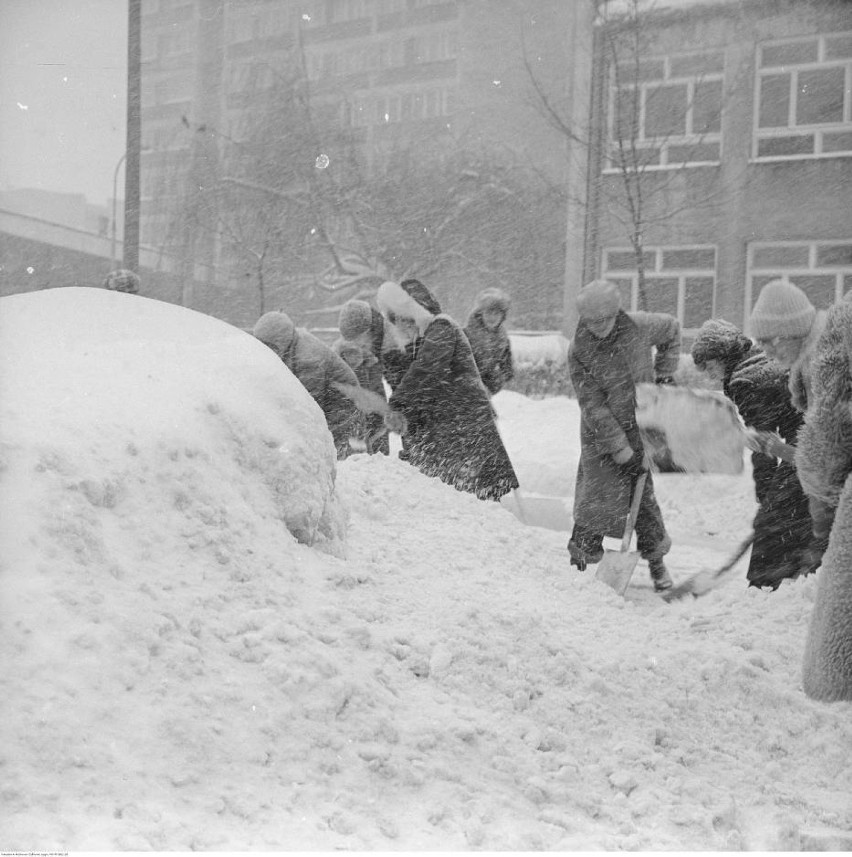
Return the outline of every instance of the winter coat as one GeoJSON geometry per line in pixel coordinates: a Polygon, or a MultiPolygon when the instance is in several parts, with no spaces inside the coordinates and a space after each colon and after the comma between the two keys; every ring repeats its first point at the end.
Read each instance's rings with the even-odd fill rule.
{"type": "MultiPolygon", "coordinates": [[[[750,586],[777,588],[783,580],[807,572],[810,561],[809,547],[813,538],[808,502],[800,484],[793,464],[758,452],[752,454],[753,476],[759,508],[754,519],[754,538],[747,576],[750,586]]],[[[736,405],[744,423],[749,427],[778,433],[786,443],[795,446],[803,415],[792,405],[788,371],[759,351],[748,354],[723,382],[723,390],[736,405]]]]}
{"type": "Polygon", "coordinates": [[[505,317],[509,304],[508,297],[499,289],[487,289],[479,295],[464,330],[470,343],[476,364],[483,382],[492,395],[500,391],[514,376],[514,371],[510,340],[505,324],[505,317]],[[483,312],[493,308],[503,313],[503,319],[496,329],[487,328],[483,320],[483,312]]]}
{"type": "Polygon", "coordinates": [[[803,666],[803,684],[805,692],[811,698],[822,701],[852,700],[852,476],[847,476],[840,494],[835,518],[817,582],[817,592],[806,639],[803,666]]]}
{"type": "Polygon", "coordinates": [[[852,327],[852,304],[845,301],[833,306],[826,321],[823,335],[817,344],[811,362],[811,391],[809,405],[797,447],[796,464],[799,476],[806,493],[833,508],[837,506],[841,490],[852,467],[852,327]]]}
{"type": "Polygon", "coordinates": [[[627,446],[641,455],[644,451],[636,418],[636,385],[672,377],[679,361],[680,329],[677,319],[667,314],[619,311],[612,331],[602,339],[595,337],[581,319],[569,349],[568,362],[570,375],[581,410],[581,452],[574,503],[574,524],[601,535],[620,538],[623,534],[629,507],[633,482],[630,474],[613,462],[612,455],[627,446]]]}
{"type": "MultiPolygon", "coordinates": [[[[398,356],[403,353],[392,340],[392,336],[386,328],[386,323],[381,314],[374,307],[370,307],[371,312],[370,329],[370,351],[373,359],[364,361],[355,372],[361,386],[376,394],[386,401],[387,397],[383,379],[385,375],[384,361],[390,349],[398,356]]],[[[382,414],[365,414],[365,440],[368,446],[368,451],[375,453],[389,454],[389,441],[382,414]]],[[[392,367],[395,359],[399,364],[399,356],[389,358],[392,367]]]]}
{"type": "MultiPolygon", "coordinates": [[[[723,391],[736,405],[745,425],[758,430],[777,432],[786,443],[795,446],[803,418],[801,412],[793,406],[789,386],[789,372],[776,362],[770,359],[761,351],[755,349],[747,353],[742,361],[735,366],[723,382],[723,391]]],[[[770,483],[778,466],[777,458],[755,451],[752,455],[752,468],[757,500],[763,504],[770,483]]]]}
{"type": "Polygon", "coordinates": [[[410,366],[395,388],[389,401],[392,408],[402,413],[408,421],[407,442],[411,462],[427,475],[436,476],[460,490],[468,491],[483,499],[498,499],[518,486],[518,481],[497,429],[487,390],[483,386],[466,336],[456,322],[446,315],[436,315],[425,329],[410,366]]]}
{"type": "Polygon", "coordinates": [[[359,381],[353,370],[330,348],[306,329],[297,328],[289,346],[280,357],[311,395],[323,411],[339,455],[345,455],[350,437],[357,431],[359,413],[353,402],[334,387],[334,383],[357,386],[359,381]]]}

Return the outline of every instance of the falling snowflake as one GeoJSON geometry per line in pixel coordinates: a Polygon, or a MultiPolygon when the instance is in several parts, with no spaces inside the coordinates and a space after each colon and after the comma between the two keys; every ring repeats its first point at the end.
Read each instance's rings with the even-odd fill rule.
{"type": "Polygon", "coordinates": [[[315,161],[315,165],[317,169],[325,169],[329,166],[330,160],[326,153],[322,153],[318,155],[315,161]]]}

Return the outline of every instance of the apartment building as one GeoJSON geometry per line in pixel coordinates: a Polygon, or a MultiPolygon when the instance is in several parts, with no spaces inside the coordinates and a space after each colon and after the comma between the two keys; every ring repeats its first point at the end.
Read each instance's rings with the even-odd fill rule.
{"type": "Polygon", "coordinates": [[[784,275],[804,289],[816,307],[825,308],[852,287],[852,4],[830,0],[791,2],[784,0],[706,0],[682,9],[666,9],[664,4],[632,21],[615,16],[597,27],[592,108],[594,136],[584,266],[586,278],[602,275],[618,282],[630,307],[674,313],[681,321],[687,341],[707,318],[720,316],[748,330],[748,315],[764,283],[784,275]],[[645,296],[640,296],[640,262],[631,235],[641,234],[645,296]],[[639,57],[618,49],[629,43],[642,46],[639,57]],[[638,218],[630,212],[637,202],[643,207],[638,218]]]}
{"type": "MultiPolygon", "coordinates": [[[[299,65],[315,108],[351,131],[369,160],[396,146],[420,147],[449,138],[473,149],[487,145],[558,185],[564,181],[566,162],[565,136],[552,128],[530,94],[530,70],[560,99],[576,58],[565,49],[571,28],[579,25],[573,4],[556,0],[142,0],[143,107],[142,240],[153,245],[193,244],[194,252],[219,273],[214,287],[239,304],[240,281],[214,241],[190,234],[186,217],[175,221],[173,201],[184,185],[178,177],[195,174],[199,187],[227,141],[239,140],[255,105],[299,65]]],[[[562,271],[549,282],[541,284],[542,300],[562,305],[562,271]]],[[[591,21],[586,50],[582,62],[590,63],[591,21]]],[[[552,249],[564,255],[564,245],[552,249]]]]}

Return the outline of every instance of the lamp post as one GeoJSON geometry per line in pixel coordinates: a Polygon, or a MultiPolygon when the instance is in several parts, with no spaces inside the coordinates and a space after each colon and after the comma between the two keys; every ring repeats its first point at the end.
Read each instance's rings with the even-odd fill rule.
{"type": "Polygon", "coordinates": [[[119,170],[128,156],[126,151],[117,162],[114,173],[112,208],[111,259],[112,270],[116,268],[116,253],[117,231],[117,225],[116,221],[117,215],[117,186],[119,170]]]}

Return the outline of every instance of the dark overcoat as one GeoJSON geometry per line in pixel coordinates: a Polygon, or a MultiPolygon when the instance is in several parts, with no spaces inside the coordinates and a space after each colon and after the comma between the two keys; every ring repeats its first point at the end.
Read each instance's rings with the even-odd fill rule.
{"type": "Polygon", "coordinates": [[[483,499],[498,499],[518,486],[517,478],[497,428],[489,396],[480,378],[467,337],[457,323],[448,316],[442,314],[434,317],[425,329],[410,366],[393,390],[389,405],[405,416],[408,422],[407,443],[411,463],[427,475],[436,476],[460,490],[468,491],[483,499]]]}
{"type": "MultiPolygon", "coordinates": [[[[673,377],[679,358],[680,330],[678,320],[667,314],[619,311],[614,327],[608,336],[600,340],[580,321],[568,355],[569,371],[581,411],[581,451],[574,501],[574,524],[599,535],[620,538],[623,534],[629,509],[633,479],[612,461],[612,455],[628,445],[637,453],[644,450],[636,420],[636,385],[673,377]]],[[[650,476],[645,490],[652,493],[650,476]]]]}
{"type": "MultiPolygon", "coordinates": [[[[756,451],[751,457],[756,496],[760,505],[754,520],[754,538],[747,576],[750,585],[776,588],[784,578],[797,576],[807,567],[806,554],[812,538],[810,516],[807,499],[802,489],[793,464],[756,451]]],[[[736,405],[745,424],[755,429],[776,432],[789,444],[795,446],[803,418],[801,412],[793,405],[789,387],[789,371],[758,351],[748,356],[736,366],[724,382],[723,389],[736,405]]]]}
{"type": "Polygon", "coordinates": [[[291,343],[282,356],[283,361],[315,400],[322,410],[339,454],[344,454],[351,436],[357,433],[359,413],[353,402],[334,387],[334,382],[357,386],[359,382],[353,370],[330,348],[306,329],[297,328],[291,343]]]}
{"type": "Polygon", "coordinates": [[[514,376],[514,371],[510,340],[503,322],[495,329],[488,328],[484,323],[482,317],[482,308],[472,313],[464,330],[470,343],[478,370],[485,386],[492,395],[500,391],[514,376]]]}

